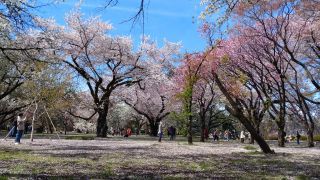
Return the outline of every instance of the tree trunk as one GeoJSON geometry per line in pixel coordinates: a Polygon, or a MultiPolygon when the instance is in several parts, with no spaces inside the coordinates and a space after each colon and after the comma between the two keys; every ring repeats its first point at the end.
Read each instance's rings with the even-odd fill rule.
{"type": "Polygon", "coordinates": [[[249,122],[251,121],[249,120],[243,115],[241,111],[234,111],[228,107],[225,108],[234,116],[239,119],[239,120],[249,132],[251,134],[251,138],[255,140],[263,152],[267,154],[272,154],[276,153],[272,150],[271,150],[269,146],[262,136],[258,133],[257,132],[253,125],[249,122]]]}
{"type": "Polygon", "coordinates": [[[188,143],[189,145],[193,144],[192,135],[192,115],[189,115],[188,118],[189,123],[187,124],[189,125],[187,135],[188,139],[188,143]]]}
{"type": "Polygon", "coordinates": [[[242,123],[244,125],[251,135],[251,139],[253,139],[257,142],[261,149],[264,153],[273,154],[274,152],[275,151],[271,150],[269,146],[266,142],[255,129],[251,124],[247,123],[246,122],[242,120],[242,122],[243,122],[245,123],[242,123]]]}
{"type": "Polygon", "coordinates": [[[107,128],[108,130],[107,123],[107,112],[105,110],[101,109],[99,110],[98,111],[98,117],[97,122],[96,133],[97,137],[107,137],[107,128]]]}
{"type": "Polygon", "coordinates": [[[156,137],[158,134],[158,128],[159,122],[155,122],[154,120],[149,120],[150,128],[150,132],[151,132],[150,136],[152,136],[156,137]]]}
{"type": "Polygon", "coordinates": [[[315,145],[314,144],[313,133],[313,129],[311,128],[309,128],[307,132],[308,138],[308,147],[314,147],[315,145]]]}
{"type": "Polygon", "coordinates": [[[254,140],[255,140],[251,134],[251,138],[249,143],[252,144],[254,144],[254,140]]]}
{"type": "Polygon", "coordinates": [[[205,127],[206,129],[205,124],[205,116],[200,116],[201,126],[201,136],[200,140],[201,142],[205,142],[205,127]]]}
{"type": "Polygon", "coordinates": [[[188,138],[188,143],[189,145],[193,144],[192,135],[192,124],[193,126],[192,121],[192,96],[191,96],[188,103],[188,113],[187,111],[188,115],[188,121],[189,121],[188,125],[189,125],[187,134],[188,138]]]}
{"type": "Polygon", "coordinates": [[[242,111],[242,108],[240,107],[240,103],[232,99],[232,98],[225,87],[224,87],[217,74],[214,74],[216,82],[218,86],[221,91],[225,96],[230,104],[231,104],[232,108],[226,106],[226,108],[230,114],[239,119],[239,120],[251,134],[251,137],[255,139],[258,144],[263,152],[267,154],[271,154],[276,153],[272,150],[271,150],[269,146],[266,142],[256,131],[253,125],[251,124],[249,119],[245,117],[245,116],[242,111]]]}
{"type": "Polygon", "coordinates": [[[47,124],[50,134],[53,134],[53,130],[48,121],[47,124]]]}
{"type": "MultiPolygon", "coordinates": [[[[259,134],[261,137],[260,130],[260,123],[256,123],[255,125],[255,129],[258,135],[259,134]]],[[[254,140],[255,140],[252,136],[251,134],[251,137],[250,144],[254,144],[254,140]]]]}
{"type": "Polygon", "coordinates": [[[313,135],[314,131],[314,120],[313,122],[312,118],[310,114],[309,119],[310,124],[308,123],[308,119],[307,117],[303,118],[305,119],[304,122],[305,129],[307,130],[307,135],[308,147],[313,147],[315,146],[314,143],[313,135]]]}
{"type": "Polygon", "coordinates": [[[33,113],[32,121],[32,125],[30,126],[32,126],[30,138],[31,142],[33,142],[34,127],[34,123],[36,116],[36,112],[38,108],[38,103],[35,103],[36,105],[35,109],[33,113]]]}
{"type": "Polygon", "coordinates": [[[281,87],[280,100],[280,104],[279,121],[277,122],[278,126],[278,146],[280,147],[284,147],[285,145],[285,138],[286,134],[284,130],[285,126],[285,122],[286,108],[286,98],[285,100],[286,94],[286,90],[284,85],[284,81],[282,77],[281,79],[281,87]]]}
{"type": "Polygon", "coordinates": [[[276,123],[278,127],[278,146],[281,147],[285,147],[285,138],[286,134],[284,130],[285,125],[285,121],[284,117],[283,117],[280,115],[279,114],[280,118],[278,122],[277,120],[276,123]]]}
{"type": "Polygon", "coordinates": [[[278,131],[278,146],[281,147],[285,147],[285,134],[284,130],[279,128],[278,131]]]}

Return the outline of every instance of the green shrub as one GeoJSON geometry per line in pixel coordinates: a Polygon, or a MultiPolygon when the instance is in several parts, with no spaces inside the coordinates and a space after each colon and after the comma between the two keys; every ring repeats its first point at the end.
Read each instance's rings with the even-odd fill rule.
{"type": "Polygon", "coordinates": [[[307,136],[301,136],[300,140],[306,141],[307,140],[307,136]]]}
{"type": "Polygon", "coordinates": [[[311,179],[307,176],[303,175],[298,175],[300,176],[296,176],[295,179],[296,180],[307,180],[311,179]]]}
{"type": "MultiPolygon", "coordinates": [[[[316,135],[314,135],[314,141],[320,141],[320,134],[316,135]]],[[[301,136],[301,140],[306,141],[307,141],[308,137],[306,136],[301,136]]]]}
{"type": "Polygon", "coordinates": [[[269,135],[264,139],[269,140],[277,140],[278,138],[278,136],[276,135],[269,135]]]}
{"type": "Polygon", "coordinates": [[[320,134],[316,135],[314,135],[314,141],[320,141],[320,134]]]}

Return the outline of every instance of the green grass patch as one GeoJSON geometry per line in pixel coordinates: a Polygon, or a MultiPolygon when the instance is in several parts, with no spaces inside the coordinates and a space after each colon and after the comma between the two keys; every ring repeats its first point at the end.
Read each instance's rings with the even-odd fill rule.
{"type": "Polygon", "coordinates": [[[263,153],[259,151],[256,150],[254,151],[247,152],[247,154],[252,155],[263,155],[263,153]]]}
{"type": "Polygon", "coordinates": [[[18,159],[23,159],[27,156],[28,156],[30,151],[5,151],[1,150],[3,151],[0,151],[0,160],[5,160],[3,161],[7,160],[18,159]]]}
{"type": "Polygon", "coordinates": [[[211,168],[212,170],[212,164],[208,162],[204,161],[203,161],[199,163],[199,165],[201,169],[201,170],[206,171],[210,170],[211,168]]]}
{"type": "Polygon", "coordinates": [[[259,150],[254,146],[248,145],[243,147],[245,148],[243,149],[250,150],[254,150],[252,151],[257,150],[259,150]]]}
{"type": "Polygon", "coordinates": [[[311,179],[311,178],[305,175],[298,175],[300,176],[296,176],[295,179],[296,180],[307,180],[311,179]]]}
{"type": "Polygon", "coordinates": [[[113,168],[111,165],[106,165],[102,173],[102,176],[106,177],[104,178],[109,177],[115,175],[113,168]]]}
{"type": "Polygon", "coordinates": [[[9,178],[5,176],[0,176],[0,180],[8,180],[9,178]]]}

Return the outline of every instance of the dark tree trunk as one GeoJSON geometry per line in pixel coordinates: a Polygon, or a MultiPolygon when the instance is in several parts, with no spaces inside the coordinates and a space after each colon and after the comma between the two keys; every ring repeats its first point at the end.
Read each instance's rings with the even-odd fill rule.
{"type": "Polygon", "coordinates": [[[278,131],[278,146],[281,147],[285,147],[285,134],[284,130],[279,128],[278,131]]]}
{"type": "Polygon", "coordinates": [[[251,139],[253,139],[257,142],[261,149],[264,153],[273,154],[274,152],[275,151],[271,150],[269,146],[265,140],[260,135],[250,123],[245,120],[247,119],[241,119],[244,117],[238,117],[240,121],[244,125],[251,135],[251,139]]]}
{"type": "Polygon", "coordinates": [[[308,147],[314,147],[315,145],[314,146],[313,132],[313,128],[309,128],[307,132],[308,138],[308,147]]]}
{"type": "Polygon", "coordinates": [[[150,136],[152,136],[156,137],[158,134],[158,128],[159,122],[157,122],[153,120],[149,120],[150,126],[150,132],[151,132],[150,136]]]}
{"type": "Polygon", "coordinates": [[[254,144],[254,140],[255,140],[251,134],[251,138],[249,143],[252,144],[254,144]]]}
{"type": "Polygon", "coordinates": [[[192,119],[192,96],[191,96],[188,103],[188,108],[187,112],[188,111],[187,113],[189,114],[188,117],[188,133],[187,131],[188,142],[189,146],[191,144],[193,144],[192,133],[192,124],[193,126],[192,119]]]}
{"type": "Polygon", "coordinates": [[[241,111],[234,111],[228,107],[225,108],[234,116],[239,119],[239,120],[249,132],[251,134],[251,138],[255,140],[263,152],[267,154],[272,154],[276,153],[272,150],[271,150],[269,146],[262,136],[256,131],[255,127],[251,124],[250,120],[249,120],[243,115],[241,111]]]}
{"type": "Polygon", "coordinates": [[[284,147],[285,145],[285,138],[286,134],[284,130],[285,126],[285,122],[286,108],[286,99],[285,101],[286,94],[286,90],[284,85],[284,81],[282,77],[281,79],[281,85],[280,102],[280,106],[279,119],[277,123],[278,125],[278,146],[280,147],[284,147]]]}
{"type": "Polygon", "coordinates": [[[108,130],[107,123],[107,111],[103,110],[105,109],[102,109],[98,110],[98,112],[97,127],[96,131],[97,129],[96,133],[97,137],[107,137],[107,128],[108,130]]]}
{"type": "Polygon", "coordinates": [[[53,130],[49,123],[48,122],[48,127],[51,135],[52,133],[53,135],[53,130]]]}
{"type": "Polygon", "coordinates": [[[200,140],[201,142],[205,142],[205,128],[206,130],[205,123],[205,116],[203,115],[200,116],[201,126],[201,136],[200,140]]]}
{"type": "Polygon", "coordinates": [[[226,108],[234,117],[238,118],[238,119],[251,134],[251,137],[256,140],[262,151],[267,154],[271,154],[276,153],[272,150],[271,150],[269,146],[265,140],[258,134],[248,118],[246,118],[242,111],[242,109],[239,102],[238,102],[231,97],[227,90],[222,83],[219,78],[217,74],[214,74],[215,78],[216,81],[218,86],[221,91],[225,96],[230,104],[231,104],[232,108],[226,106],[226,108]]]}
{"type": "MultiPolygon", "coordinates": [[[[260,123],[256,123],[258,124],[255,124],[255,129],[257,133],[257,134],[261,135],[260,132],[260,123]]],[[[250,144],[254,144],[255,139],[251,136],[253,135],[251,135],[250,144]]]]}
{"type": "Polygon", "coordinates": [[[281,147],[285,147],[285,138],[286,134],[284,130],[285,124],[284,120],[281,120],[277,122],[278,128],[278,146],[281,147]]]}

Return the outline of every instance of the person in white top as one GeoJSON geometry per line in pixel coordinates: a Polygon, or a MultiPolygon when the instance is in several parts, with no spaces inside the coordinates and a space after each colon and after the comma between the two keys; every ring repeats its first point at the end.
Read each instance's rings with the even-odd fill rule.
{"type": "Polygon", "coordinates": [[[159,123],[158,134],[159,138],[158,142],[161,142],[163,134],[163,129],[162,131],[163,126],[162,128],[163,125],[161,121],[159,123]]]}
{"type": "Polygon", "coordinates": [[[23,113],[20,113],[17,118],[17,132],[15,140],[15,144],[20,144],[20,140],[22,136],[23,132],[25,128],[25,124],[26,118],[27,117],[23,116],[23,113]]]}
{"type": "Polygon", "coordinates": [[[244,131],[241,131],[240,135],[240,139],[241,143],[244,143],[245,137],[244,131]]]}

